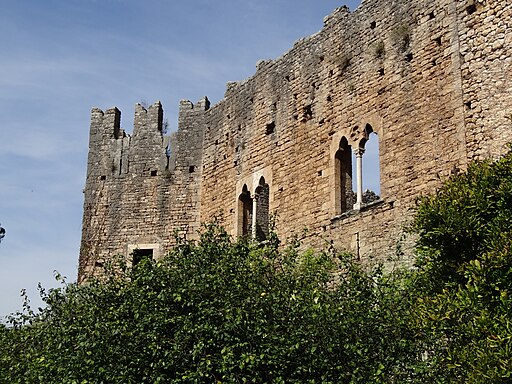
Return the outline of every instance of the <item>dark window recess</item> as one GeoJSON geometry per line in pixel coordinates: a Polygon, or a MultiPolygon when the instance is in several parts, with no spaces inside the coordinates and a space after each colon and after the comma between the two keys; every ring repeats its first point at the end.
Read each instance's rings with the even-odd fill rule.
{"type": "Polygon", "coordinates": [[[429,19],[434,19],[435,17],[435,12],[433,11],[429,13],[429,19]]]}
{"type": "Polygon", "coordinates": [[[252,214],[253,200],[251,197],[245,184],[239,197],[238,202],[238,222],[239,226],[238,233],[239,236],[249,236],[252,231],[252,214]]]}
{"type": "Polygon", "coordinates": [[[408,53],[405,57],[405,60],[409,62],[411,62],[413,59],[413,55],[412,53],[408,53]]]}
{"type": "Polygon", "coordinates": [[[380,76],[384,76],[384,72],[385,73],[383,68],[380,68],[378,72],[380,76]]]}
{"type": "Polygon", "coordinates": [[[471,101],[466,102],[464,103],[467,109],[470,109],[468,110],[472,109],[472,105],[471,101]]]}
{"type": "Polygon", "coordinates": [[[275,132],[275,122],[271,122],[266,125],[266,133],[267,135],[272,134],[275,132]]]}
{"type": "Polygon", "coordinates": [[[257,199],[256,224],[255,233],[257,241],[263,241],[267,239],[269,232],[269,185],[265,183],[265,179],[261,176],[258,187],[256,188],[255,195],[257,199]]]}
{"type": "Polygon", "coordinates": [[[442,41],[441,37],[439,37],[435,39],[435,41],[439,47],[442,43],[442,41]]]}
{"type": "Polygon", "coordinates": [[[106,177],[107,176],[104,175],[100,176],[100,180],[104,181],[105,179],[106,181],[106,177]]]}
{"type": "Polygon", "coordinates": [[[194,173],[195,171],[195,167],[196,166],[192,165],[190,166],[189,167],[189,173],[194,173]]]}
{"type": "Polygon", "coordinates": [[[104,265],[104,263],[100,261],[95,261],[95,267],[100,268],[102,268],[104,265]]]}
{"type": "Polygon", "coordinates": [[[157,170],[153,170],[152,169],[151,174],[152,177],[157,176],[157,170]]]}
{"type": "Polygon", "coordinates": [[[331,102],[332,100],[332,98],[329,94],[326,99],[328,101],[326,102],[331,102]]]}
{"type": "Polygon", "coordinates": [[[476,4],[471,4],[473,5],[469,5],[466,9],[467,14],[470,15],[476,12],[477,8],[476,4]]]}
{"type": "Polygon", "coordinates": [[[135,266],[144,260],[152,260],[153,258],[153,249],[135,249],[132,254],[133,256],[133,260],[132,265],[135,266]]]}
{"type": "Polygon", "coordinates": [[[335,155],[335,188],[336,210],[336,214],[340,214],[348,211],[352,209],[354,202],[354,195],[352,185],[352,148],[345,137],[342,137],[339,144],[339,147],[335,155]]]}
{"type": "Polygon", "coordinates": [[[307,120],[313,119],[312,118],[313,116],[312,107],[311,105],[306,105],[303,109],[303,117],[307,120]]]}
{"type": "Polygon", "coordinates": [[[370,29],[375,29],[376,27],[376,21],[372,21],[370,24],[370,29]]]}

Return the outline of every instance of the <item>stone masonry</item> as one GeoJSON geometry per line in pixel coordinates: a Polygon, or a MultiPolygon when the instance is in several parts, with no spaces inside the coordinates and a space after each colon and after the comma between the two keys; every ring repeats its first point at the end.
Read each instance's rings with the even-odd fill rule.
{"type": "Polygon", "coordinates": [[[129,137],[120,127],[120,112],[115,108],[104,111],[92,109],[82,240],[79,267],[79,281],[100,272],[105,262],[118,253],[130,263],[136,250],[146,250],[156,259],[172,246],[175,232],[194,240],[202,223],[217,218],[233,236],[247,236],[263,241],[268,233],[269,215],[275,215],[277,232],[283,240],[300,235],[307,246],[333,246],[351,251],[362,258],[392,256],[404,240],[403,227],[410,218],[416,197],[433,191],[451,175],[465,168],[470,160],[497,157],[507,151],[512,138],[512,2],[495,0],[365,0],[352,14],[343,6],[325,18],[323,30],[299,41],[278,60],[258,62],[255,75],[244,81],[228,84],[224,99],[211,108],[206,98],[196,103],[181,101],[177,133],[167,137],[162,130],[162,107],[158,102],[146,109],[136,105],[134,133],[129,137]],[[363,198],[366,141],[378,140],[380,176],[380,197],[372,202],[363,198]]]}

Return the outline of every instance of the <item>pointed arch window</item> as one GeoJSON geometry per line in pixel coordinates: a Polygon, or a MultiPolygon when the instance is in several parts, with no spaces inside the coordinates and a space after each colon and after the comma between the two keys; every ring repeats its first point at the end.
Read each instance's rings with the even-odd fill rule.
{"type": "Polygon", "coordinates": [[[351,210],[354,203],[352,185],[352,150],[346,138],[342,137],[339,144],[338,149],[335,154],[335,188],[336,214],[340,214],[347,211],[351,210]]]}
{"type": "Polygon", "coordinates": [[[356,164],[356,200],[354,205],[354,209],[359,209],[364,205],[380,199],[380,180],[379,139],[376,133],[370,124],[366,124],[363,134],[363,138],[359,142],[358,148],[355,150],[356,164]],[[366,168],[365,172],[363,172],[363,154],[365,160],[366,168]]]}
{"type": "Polygon", "coordinates": [[[238,220],[239,236],[250,236],[252,232],[252,214],[253,200],[248,190],[247,185],[244,185],[238,199],[238,220]]]}
{"type": "Polygon", "coordinates": [[[258,186],[255,191],[255,195],[254,199],[256,200],[255,219],[255,232],[253,236],[256,240],[261,241],[265,240],[268,236],[269,226],[269,185],[265,182],[265,178],[262,176],[259,181],[258,186]]]}

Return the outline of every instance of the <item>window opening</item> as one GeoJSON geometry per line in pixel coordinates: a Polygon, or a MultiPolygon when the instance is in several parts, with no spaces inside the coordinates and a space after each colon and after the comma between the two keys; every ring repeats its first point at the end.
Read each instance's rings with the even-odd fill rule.
{"type": "Polygon", "coordinates": [[[267,135],[272,134],[275,132],[275,122],[271,122],[266,125],[266,133],[267,135]]]}
{"type": "Polygon", "coordinates": [[[132,260],[132,266],[135,266],[144,260],[153,260],[153,249],[134,249],[132,255],[133,259],[132,260]]]}
{"type": "Polygon", "coordinates": [[[252,208],[253,202],[249,192],[246,185],[244,185],[242,191],[243,192],[239,195],[238,204],[239,207],[238,212],[238,220],[239,236],[249,236],[252,232],[252,208]]]}
{"type": "Polygon", "coordinates": [[[354,170],[357,176],[356,185],[356,199],[354,208],[359,209],[364,205],[380,199],[380,165],[379,142],[378,136],[373,130],[370,124],[367,124],[364,131],[365,137],[360,141],[359,146],[354,153],[355,161],[354,161],[356,169],[354,170]],[[363,158],[364,160],[364,170],[363,167],[363,158]]]}
{"type": "Polygon", "coordinates": [[[466,9],[467,14],[470,15],[476,12],[477,10],[476,4],[473,4],[469,5],[466,9]]]}
{"type": "Polygon", "coordinates": [[[170,166],[171,148],[171,143],[169,142],[165,149],[166,161],[166,169],[168,170],[170,166]]]}
{"type": "Polygon", "coordinates": [[[263,241],[268,238],[269,228],[269,185],[265,181],[264,177],[261,177],[258,186],[255,191],[256,207],[256,223],[255,232],[253,235],[254,238],[259,241],[263,241]]]}
{"type": "Polygon", "coordinates": [[[340,214],[347,211],[351,210],[354,203],[354,199],[352,185],[352,150],[346,138],[342,137],[339,144],[339,147],[335,155],[335,190],[336,214],[340,214]]]}
{"type": "Polygon", "coordinates": [[[313,115],[312,106],[309,104],[303,107],[303,111],[302,116],[303,114],[303,119],[304,121],[312,119],[313,115]]]}

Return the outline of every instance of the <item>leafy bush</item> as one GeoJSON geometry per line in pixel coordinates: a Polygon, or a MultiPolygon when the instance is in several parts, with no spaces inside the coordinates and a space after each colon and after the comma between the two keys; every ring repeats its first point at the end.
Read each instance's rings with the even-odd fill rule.
{"type": "Polygon", "coordinates": [[[417,264],[418,268],[415,279],[417,327],[422,330],[428,339],[429,372],[439,380],[457,383],[510,383],[512,373],[512,302],[510,297],[512,283],[512,153],[498,160],[473,163],[466,172],[447,182],[435,195],[422,198],[419,204],[413,227],[419,235],[417,264]]]}
{"type": "Polygon", "coordinates": [[[511,383],[512,348],[512,153],[499,160],[472,164],[466,172],[448,181],[436,194],[421,199],[411,228],[418,236],[416,269],[384,273],[380,265],[362,266],[349,255],[310,251],[300,252],[298,243],[284,251],[273,233],[265,246],[232,240],[221,227],[207,225],[198,244],[181,240],[171,253],[160,262],[143,261],[131,271],[119,264],[111,266],[101,280],[93,280],[81,286],[63,283],[61,288],[40,292],[47,306],[34,314],[26,301],[23,312],[12,315],[10,327],[0,326],[0,382],[7,383],[330,383],[511,383]]]}
{"type": "Polygon", "coordinates": [[[275,235],[266,247],[260,248],[243,241],[233,242],[222,229],[210,224],[197,245],[183,241],[160,263],[144,262],[130,272],[109,274],[103,281],[92,281],[80,287],[73,284],[42,293],[48,307],[38,314],[17,315],[12,318],[15,326],[4,331],[9,339],[2,339],[0,369],[7,373],[10,383],[40,382],[49,383],[168,383],[255,382],[368,383],[387,382],[403,372],[406,353],[411,346],[401,314],[403,303],[390,294],[394,281],[383,278],[379,266],[366,273],[349,255],[335,256],[327,253],[299,252],[293,247],[282,252],[278,250],[275,235]]]}

